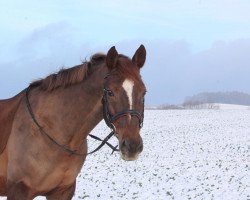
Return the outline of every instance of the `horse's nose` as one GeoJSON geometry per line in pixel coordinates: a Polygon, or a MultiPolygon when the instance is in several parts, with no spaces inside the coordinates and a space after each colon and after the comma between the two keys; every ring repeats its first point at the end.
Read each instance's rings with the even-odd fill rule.
{"type": "Polygon", "coordinates": [[[121,151],[123,152],[134,153],[138,153],[142,152],[143,148],[143,143],[141,137],[139,141],[135,141],[127,138],[125,139],[124,140],[121,145],[121,151]]]}

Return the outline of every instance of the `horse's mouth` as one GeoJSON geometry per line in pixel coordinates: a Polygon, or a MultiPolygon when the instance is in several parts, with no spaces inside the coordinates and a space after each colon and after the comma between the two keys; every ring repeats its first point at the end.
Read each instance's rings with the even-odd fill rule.
{"type": "Polygon", "coordinates": [[[121,158],[126,161],[134,161],[138,159],[139,155],[139,153],[137,153],[133,155],[128,155],[127,153],[123,153],[120,151],[121,158]]]}

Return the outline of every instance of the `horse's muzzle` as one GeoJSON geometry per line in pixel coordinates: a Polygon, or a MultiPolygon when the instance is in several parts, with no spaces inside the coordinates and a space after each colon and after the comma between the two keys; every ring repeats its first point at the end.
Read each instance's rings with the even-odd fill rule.
{"type": "Polygon", "coordinates": [[[129,161],[136,160],[138,157],[139,153],[141,153],[143,149],[143,142],[141,138],[141,136],[138,140],[134,140],[130,139],[127,138],[123,140],[120,144],[120,148],[121,156],[124,160],[129,161]]]}

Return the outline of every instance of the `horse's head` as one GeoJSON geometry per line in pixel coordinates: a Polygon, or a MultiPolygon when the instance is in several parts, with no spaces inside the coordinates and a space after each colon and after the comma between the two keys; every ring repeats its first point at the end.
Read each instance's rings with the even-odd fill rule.
{"type": "Polygon", "coordinates": [[[104,118],[108,126],[114,129],[119,140],[119,145],[121,156],[124,160],[135,160],[142,151],[143,149],[143,142],[139,132],[143,124],[144,110],[144,97],[146,90],[140,75],[140,70],[144,65],[146,57],[146,52],[145,48],[142,44],[131,59],[117,53],[117,52],[114,46],[109,50],[106,58],[106,62],[109,72],[105,79],[103,100],[104,108],[104,118]]]}

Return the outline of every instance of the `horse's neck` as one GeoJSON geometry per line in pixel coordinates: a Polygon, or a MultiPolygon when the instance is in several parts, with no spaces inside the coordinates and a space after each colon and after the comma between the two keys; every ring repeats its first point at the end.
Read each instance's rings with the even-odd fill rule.
{"type": "Polygon", "coordinates": [[[81,146],[83,142],[86,138],[89,133],[102,119],[102,106],[101,102],[103,87],[103,79],[105,70],[101,69],[90,75],[90,77],[81,83],[64,89],[60,88],[47,95],[45,95],[39,100],[39,104],[36,110],[36,114],[41,122],[42,127],[54,138],[60,143],[66,144],[70,147],[75,149],[81,146]]]}

